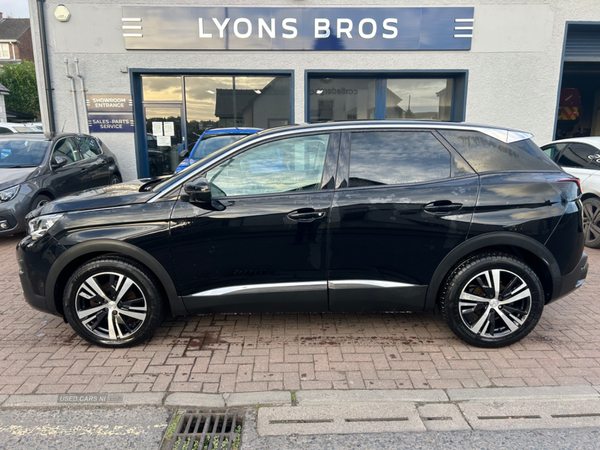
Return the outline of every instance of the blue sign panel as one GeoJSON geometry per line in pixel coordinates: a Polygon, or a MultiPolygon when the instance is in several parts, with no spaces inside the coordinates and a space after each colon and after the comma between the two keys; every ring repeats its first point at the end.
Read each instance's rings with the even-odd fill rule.
{"type": "Polygon", "coordinates": [[[469,50],[472,44],[474,7],[378,8],[322,8],[200,7],[124,7],[122,9],[122,27],[126,49],[183,50],[323,50],[331,51],[350,50],[469,50]]]}
{"type": "Polygon", "coordinates": [[[90,133],[107,132],[134,132],[134,122],[132,114],[89,114],[88,119],[90,133]]]}

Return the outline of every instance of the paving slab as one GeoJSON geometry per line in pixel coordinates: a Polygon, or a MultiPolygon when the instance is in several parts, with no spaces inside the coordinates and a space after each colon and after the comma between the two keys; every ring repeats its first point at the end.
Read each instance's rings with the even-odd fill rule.
{"type": "Polygon", "coordinates": [[[2,408],[19,407],[49,407],[58,405],[58,395],[50,394],[45,395],[43,394],[32,394],[30,395],[12,395],[1,404],[2,408]]]}
{"type": "Polygon", "coordinates": [[[432,389],[428,390],[323,390],[303,390],[295,392],[296,400],[298,405],[323,405],[365,402],[437,402],[448,401],[448,397],[443,390],[432,389]]]}
{"type": "Polygon", "coordinates": [[[291,406],[292,402],[291,393],[288,391],[264,391],[262,392],[236,393],[225,395],[225,406],[238,406],[261,405],[287,405],[291,406]]]}
{"type": "Polygon", "coordinates": [[[362,403],[358,409],[355,404],[339,405],[306,406],[284,407],[263,407],[258,410],[258,434],[262,436],[288,435],[293,434],[302,435],[401,432],[426,431],[425,426],[421,420],[414,404],[408,403],[388,403],[368,404],[362,403]]]}
{"type": "Polygon", "coordinates": [[[164,402],[164,406],[178,406],[185,407],[208,408],[220,408],[225,407],[225,401],[222,395],[218,394],[185,393],[175,393],[167,396],[164,402]]]}
{"type": "Polygon", "coordinates": [[[478,430],[505,430],[528,429],[556,429],[590,427],[600,427],[600,400],[556,401],[532,401],[518,402],[514,401],[500,402],[473,402],[459,403],[459,407],[472,428],[478,430]]]}
{"type": "Polygon", "coordinates": [[[447,392],[449,399],[456,402],[473,401],[518,401],[527,399],[544,400],[556,400],[600,399],[600,393],[591,386],[559,386],[555,387],[541,387],[491,388],[469,389],[448,389],[447,392]]]}
{"type": "Polygon", "coordinates": [[[8,395],[0,395],[0,405],[10,396],[8,395]]]}

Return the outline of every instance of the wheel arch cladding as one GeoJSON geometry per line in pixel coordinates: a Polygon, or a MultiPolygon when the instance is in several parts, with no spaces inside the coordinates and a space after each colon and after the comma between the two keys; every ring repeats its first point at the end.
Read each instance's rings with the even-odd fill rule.
{"type": "Polygon", "coordinates": [[[53,265],[49,273],[46,288],[46,298],[51,300],[56,310],[64,316],[62,298],[66,283],[77,267],[96,257],[111,255],[124,257],[142,266],[156,277],[163,295],[168,300],[166,305],[172,315],[186,315],[187,311],[178,294],[172,279],[162,265],[151,255],[135,246],[120,241],[108,240],[91,240],[72,247],[60,256],[53,265]]]}
{"type": "Polygon", "coordinates": [[[463,260],[478,253],[490,251],[500,251],[518,257],[531,267],[540,280],[544,288],[546,304],[561,292],[562,280],[559,267],[555,259],[548,249],[537,241],[527,236],[509,232],[498,232],[479,235],[464,242],[449,253],[438,266],[433,275],[429,284],[426,296],[425,310],[433,309],[438,300],[444,281],[449,273],[463,260]]]}

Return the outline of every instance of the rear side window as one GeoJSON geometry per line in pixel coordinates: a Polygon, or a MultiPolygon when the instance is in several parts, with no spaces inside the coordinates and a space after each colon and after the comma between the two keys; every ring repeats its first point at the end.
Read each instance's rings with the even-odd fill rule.
{"type": "Polygon", "coordinates": [[[594,160],[594,168],[597,168],[596,160],[600,157],[600,150],[586,144],[572,143],[561,155],[557,162],[560,166],[574,168],[590,168],[589,165],[594,160]]]}
{"type": "Polygon", "coordinates": [[[373,186],[424,182],[442,179],[450,177],[451,163],[451,156],[449,152],[430,132],[412,131],[378,131],[374,132],[361,132],[351,133],[350,172],[349,187],[373,186]]]}
{"type": "Polygon", "coordinates": [[[546,170],[555,171],[559,169],[553,161],[529,139],[507,144],[476,131],[450,130],[439,130],[440,134],[458,151],[477,172],[501,171],[510,170],[546,170]]]}

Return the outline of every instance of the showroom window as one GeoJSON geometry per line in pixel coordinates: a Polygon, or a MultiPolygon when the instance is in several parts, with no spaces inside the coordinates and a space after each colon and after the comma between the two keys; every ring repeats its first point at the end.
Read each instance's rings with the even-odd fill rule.
{"type": "Polygon", "coordinates": [[[264,129],[290,124],[291,119],[291,96],[292,83],[291,74],[214,74],[192,73],[185,74],[157,73],[139,73],[138,93],[142,101],[143,118],[145,125],[145,136],[141,139],[138,135],[138,146],[145,155],[138,166],[139,176],[157,176],[173,173],[184,157],[190,154],[203,132],[212,128],[248,127],[264,129]]]}
{"type": "Polygon", "coordinates": [[[466,72],[431,74],[409,74],[401,76],[389,74],[359,74],[355,77],[352,73],[341,75],[315,72],[308,74],[308,121],[312,123],[340,120],[397,119],[418,120],[455,121],[464,120],[464,98],[466,82],[466,72]]]}

